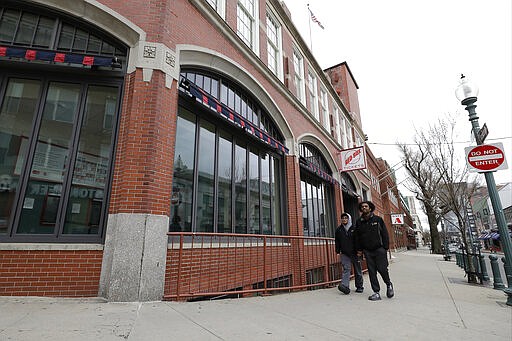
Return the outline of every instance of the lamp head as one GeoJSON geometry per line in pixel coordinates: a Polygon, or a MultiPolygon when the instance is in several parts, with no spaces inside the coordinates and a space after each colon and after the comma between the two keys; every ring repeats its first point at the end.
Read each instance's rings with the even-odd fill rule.
{"type": "Polygon", "coordinates": [[[467,79],[462,73],[460,83],[455,92],[457,99],[461,102],[469,98],[476,98],[478,95],[479,90],[477,86],[472,82],[467,79]]]}

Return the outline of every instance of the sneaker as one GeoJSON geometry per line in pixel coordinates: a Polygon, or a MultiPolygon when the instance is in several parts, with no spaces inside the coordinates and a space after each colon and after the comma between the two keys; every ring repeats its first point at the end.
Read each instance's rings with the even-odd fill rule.
{"type": "Polygon", "coordinates": [[[367,300],[374,301],[381,300],[381,297],[379,293],[375,293],[373,294],[367,298],[369,299],[367,300]]]}
{"type": "Polygon", "coordinates": [[[386,294],[388,298],[392,298],[394,295],[394,291],[392,283],[390,283],[387,285],[387,289],[386,294]]]}
{"type": "Polygon", "coordinates": [[[345,286],[340,284],[339,286],[338,284],[338,290],[340,291],[346,295],[350,293],[350,288],[349,288],[345,286]]]}
{"type": "Polygon", "coordinates": [[[364,289],[362,288],[358,288],[354,291],[357,293],[363,293],[364,289]]]}

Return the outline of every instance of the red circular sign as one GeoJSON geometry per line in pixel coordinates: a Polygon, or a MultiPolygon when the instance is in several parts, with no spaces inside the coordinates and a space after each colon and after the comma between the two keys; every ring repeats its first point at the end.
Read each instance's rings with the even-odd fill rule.
{"type": "Polygon", "coordinates": [[[468,163],[473,167],[479,170],[484,171],[491,171],[499,167],[504,161],[504,155],[503,151],[499,148],[493,145],[479,145],[479,146],[472,148],[469,152],[467,156],[468,163]]]}

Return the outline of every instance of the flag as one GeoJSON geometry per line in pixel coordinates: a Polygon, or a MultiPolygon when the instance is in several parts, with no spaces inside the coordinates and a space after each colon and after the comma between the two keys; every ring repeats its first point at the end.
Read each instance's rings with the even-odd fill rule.
{"type": "Polygon", "coordinates": [[[321,29],[324,29],[323,25],[321,23],[309,8],[308,6],[308,9],[310,13],[310,17],[313,22],[318,24],[321,29]]]}

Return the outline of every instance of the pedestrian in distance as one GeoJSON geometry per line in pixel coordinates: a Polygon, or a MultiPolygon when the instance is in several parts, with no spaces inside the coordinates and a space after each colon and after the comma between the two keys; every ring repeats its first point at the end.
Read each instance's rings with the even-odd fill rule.
{"type": "Polygon", "coordinates": [[[361,214],[360,218],[356,220],[355,229],[355,242],[358,253],[364,253],[373,294],[369,296],[369,300],[374,301],[381,300],[379,281],[377,275],[378,272],[387,286],[386,296],[391,299],[394,295],[394,289],[390,279],[388,268],[388,260],[387,255],[389,247],[389,234],[382,218],[374,214],[375,206],[371,201],[364,201],[359,204],[359,210],[361,214]]]}
{"type": "Polygon", "coordinates": [[[350,276],[352,267],[354,268],[354,272],[356,291],[358,293],[362,293],[364,289],[363,286],[363,278],[360,258],[357,254],[357,251],[354,244],[354,230],[355,228],[352,224],[352,217],[347,213],[341,213],[341,225],[336,229],[335,236],[335,241],[336,253],[340,255],[340,259],[342,266],[342,277],[338,289],[345,294],[350,294],[350,286],[349,288],[350,276]]]}

